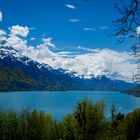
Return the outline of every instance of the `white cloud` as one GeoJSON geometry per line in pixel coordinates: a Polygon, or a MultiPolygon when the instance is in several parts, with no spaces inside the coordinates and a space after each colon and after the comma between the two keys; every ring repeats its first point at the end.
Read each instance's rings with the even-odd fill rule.
{"type": "Polygon", "coordinates": [[[9,28],[10,32],[10,35],[13,36],[19,35],[23,37],[26,37],[27,36],[29,32],[29,28],[27,26],[23,27],[23,26],[16,25],[14,26],[13,26],[9,28]]]}
{"type": "Polygon", "coordinates": [[[73,52],[65,51],[61,51],[63,52],[58,52],[57,55],[61,57],[69,58],[73,58],[74,57],[78,54],[80,53],[78,52],[73,52]]]}
{"type": "Polygon", "coordinates": [[[83,28],[84,31],[95,31],[97,29],[93,28],[83,28]]]}
{"type": "Polygon", "coordinates": [[[74,18],[72,19],[70,19],[69,22],[71,22],[76,23],[80,21],[80,19],[74,18]]]}
{"type": "MultiPolygon", "coordinates": [[[[12,47],[18,50],[20,50],[20,53],[21,51],[23,55],[26,55],[34,60],[38,61],[39,62],[40,62],[45,59],[52,58],[56,55],[56,54],[50,51],[50,48],[55,48],[55,46],[52,42],[52,38],[51,37],[47,38],[43,38],[42,41],[43,42],[39,45],[34,47],[35,46],[28,46],[27,44],[27,40],[22,37],[27,37],[27,36],[29,32],[29,28],[27,26],[23,27],[18,25],[15,26],[10,27],[12,28],[8,28],[10,29],[10,33],[6,39],[5,37],[6,44],[7,46],[12,47]]],[[[0,34],[4,34],[6,33],[2,30],[0,30],[0,34]]]]}
{"type": "Polygon", "coordinates": [[[76,6],[70,4],[66,4],[65,6],[70,9],[76,9],[76,6]]]}
{"type": "Polygon", "coordinates": [[[140,26],[138,26],[136,30],[137,30],[137,35],[140,36],[140,26]]]}
{"type": "Polygon", "coordinates": [[[87,48],[79,46],[76,48],[86,51],[95,53],[94,52],[96,53],[100,51],[100,49],[97,49],[87,48]]]}
{"type": "Polygon", "coordinates": [[[9,28],[10,32],[10,33],[7,39],[6,40],[7,43],[5,44],[8,46],[14,47],[16,49],[21,51],[25,53],[27,46],[27,40],[22,38],[20,38],[20,36],[23,37],[27,37],[27,36],[29,32],[29,28],[27,26],[23,27],[23,26],[16,25],[14,26],[13,26],[9,28]]]}
{"type": "Polygon", "coordinates": [[[42,45],[41,45],[36,48],[38,49],[34,51],[36,51],[36,58],[40,60],[40,61],[44,59],[48,59],[46,58],[51,59],[53,59],[54,53],[52,52],[46,47],[42,45]]]}
{"type": "Polygon", "coordinates": [[[54,48],[55,48],[55,44],[52,43],[52,38],[50,37],[48,38],[44,38],[42,39],[43,43],[43,46],[54,48]]]}
{"type": "Polygon", "coordinates": [[[17,36],[11,36],[8,38],[7,38],[6,42],[7,40],[7,45],[12,47],[16,49],[21,51],[25,51],[27,47],[26,42],[27,44],[27,41],[22,39],[17,36]]]}
{"type": "Polygon", "coordinates": [[[4,36],[8,34],[3,30],[0,30],[0,36],[4,36]]]}
{"type": "Polygon", "coordinates": [[[110,28],[107,26],[100,26],[99,29],[104,30],[110,28]]]}
{"type": "Polygon", "coordinates": [[[73,54],[73,52],[65,51],[60,52],[56,53],[59,55],[66,55],[64,56],[68,55],[66,56],[73,54]]]}
{"type": "Polygon", "coordinates": [[[33,37],[29,39],[32,40],[32,41],[37,39],[34,37],[33,37]]]}
{"type": "Polygon", "coordinates": [[[0,10],[0,22],[2,22],[3,16],[2,12],[0,10]]]}

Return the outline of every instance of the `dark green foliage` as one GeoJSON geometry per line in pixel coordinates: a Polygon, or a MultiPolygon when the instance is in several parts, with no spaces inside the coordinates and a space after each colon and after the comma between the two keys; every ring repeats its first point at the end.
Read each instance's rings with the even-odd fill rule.
{"type": "Polygon", "coordinates": [[[16,68],[11,68],[13,69],[5,67],[1,67],[0,70],[0,91],[19,91],[17,90],[21,91],[26,89],[30,90],[32,87],[32,82],[33,82],[30,77],[26,75],[20,70],[16,68]]]}
{"type": "Polygon", "coordinates": [[[62,121],[61,123],[60,121],[59,128],[60,135],[59,139],[64,140],[78,140],[79,139],[78,130],[78,123],[76,119],[75,119],[73,115],[69,115],[65,117],[62,121]]]}
{"type": "Polygon", "coordinates": [[[22,133],[21,129],[20,120],[18,118],[17,114],[14,112],[2,112],[1,110],[0,117],[0,131],[1,129],[0,134],[0,139],[3,140],[16,140],[21,138],[21,133],[22,133]]]}
{"type": "Polygon", "coordinates": [[[79,139],[84,140],[96,140],[100,139],[101,136],[102,138],[103,132],[102,134],[103,130],[102,132],[104,125],[104,103],[102,101],[98,103],[94,104],[90,101],[86,99],[87,100],[85,100],[80,103],[78,103],[76,110],[74,114],[74,116],[76,119],[78,123],[79,127],[79,134],[81,134],[81,138],[79,139]]]}
{"type": "Polygon", "coordinates": [[[0,140],[54,140],[57,138],[56,135],[56,131],[57,129],[55,120],[49,115],[43,114],[45,113],[35,111],[29,112],[26,110],[22,110],[21,113],[9,112],[5,112],[1,111],[0,114],[0,140]]]}
{"type": "Polygon", "coordinates": [[[125,126],[126,139],[129,140],[135,139],[134,140],[139,138],[140,134],[140,110],[135,110],[135,111],[127,115],[124,122],[125,126]]]}
{"type": "Polygon", "coordinates": [[[49,115],[45,115],[45,114],[41,112],[34,111],[31,113],[29,113],[26,122],[27,120],[26,124],[27,122],[27,128],[26,128],[27,130],[26,135],[27,135],[26,137],[30,140],[42,140],[46,139],[48,140],[52,140],[56,138],[55,135],[56,132],[55,127],[56,123],[55,125],[55,120],[50,116],[49,115]]]}
{"type": "Polygon", "coordinates": [[[64,117],[62,121],[56,122],[52,116],[36,111],[29,112],[28,110],[23,110],[17,113],[13,111],[7,112],[0,110],[0,140],[140,140],[140,108],[125,116],[121,113],[117,113],[115,106],[112,107],[111,112],[112,116],[110,120],[106,120],[104,116],[104,103],[105,102],[101,101],[97,103],[93,103],[87,99],[77,104],[75,112],[64,117]]]}

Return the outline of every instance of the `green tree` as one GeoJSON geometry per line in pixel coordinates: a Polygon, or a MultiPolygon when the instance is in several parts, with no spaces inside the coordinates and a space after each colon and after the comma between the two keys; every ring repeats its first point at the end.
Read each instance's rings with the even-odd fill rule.
{"type": "Polygon", "coordinates": [[[30,140],[51,140],[55,139],[56,135],[54,134],[56,134],[55,130],[55,126],[56,124],[54,119],[49,115],[45,115],[45,114],[41,112],[33,111],[32,113],[27,116],[27,139],[30,140]]]}
{"type": "Polygon", "coordinates": [[[139,138],[140,134],[140,109],[138,109],[133,112],[127,115],[126,119],[125,117],[125,123],[124,121],[125,125],[125,128],[126,132],[125,130],[126,135],[126,139],[129,140],[133,140],[131,139],[136,140],[139,138]]]}
{"type": "Polygon", "coordinates": [[[63,140],[78,140],[79,139],[78,130],[78,125],[77,120],[72,116],[74,115],[67,115],[62,121],[59,126],[60,134],[60,139],[63,140]]]}
{"type": "Polygon", "coordinates": [[[20,121],[19,121],[17,113],[16,113],[12,111],[5,114],[6,115],[4,121],[6,121],[5,124],[6,122],[4,130],[4,135],[3,140],[7,140],[5,139],[10,140],[16,140],[21,138],[21,132],[20,125],[20,121]]]}
{"type": "Polygon", "coordinates": [[[97,140],[101,139],[102,135],[103,137],[104,121],[104,108],[105,106],[103,101],[101,101],[95,104],[92,103],[92,101],[85,99],[85,100],[77,104],[76,110],[74,114],[74,116],[76,119],[78,123],[79,127],[79,133],[81,137],[79,138],[82,140],[97,140]]]}

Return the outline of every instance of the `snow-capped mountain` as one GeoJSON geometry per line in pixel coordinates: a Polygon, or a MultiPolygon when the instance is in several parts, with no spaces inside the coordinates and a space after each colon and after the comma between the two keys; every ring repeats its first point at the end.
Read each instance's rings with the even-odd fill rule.
{"type": "MultiPolygon", "coordinates": [[[[15,61],[23,63],[25,65],[30,65],[30,63],[34,63],[39,69],[44,68],[52,69],[49,65],[45,64],[41,64],[33,60],[28,57],[24,56],[21,52],[20,54],[20,51],[13,49],[15,48],[9,47],[0,47],[0,57],[1,61],[6,59],[8,60],[6,61],[11,60],[14,62],[17,62],[15,61]]],[[[6,63],[8,64],[6,65],[12,65],[10,64],[6,63]]]]}
{"type": "Polygon", "coordinates": [[[62,69],[55,69],[46,64],[42,64],[35,61],[26,56],[24,56],[21,52],[16,50],[11,47],[7,47],[3,46],[4,47],[0,47],[0,77],[0,89],[1,91],[6,90],[120,90],[131,86],[134,84],[127,83],[123,81],[112,80],[106,77],[107,76],[102,76],[95,78],[93,77],[89,79],[84,79],[81,75],[76,77],[75,73],[69,72],[71,71],[66,71],[62,69]]]}

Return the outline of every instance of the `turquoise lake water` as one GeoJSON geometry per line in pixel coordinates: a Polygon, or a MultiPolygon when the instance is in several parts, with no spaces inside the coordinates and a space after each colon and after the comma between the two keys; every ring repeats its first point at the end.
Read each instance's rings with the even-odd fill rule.
{"type": "Polygon", "coordinates": [[[75,110],[75,107],[77,103],[78,102],[85,98],[88,98],[94,102],[95,102],[99,101],[103,99],[105,101],[106,105],[105,111],[106,117],[110,117],[110,111],[112,104],[115,104],[116,108],[117,108],[118,112],[128,113],[132,111],[137,108],[140,108],[140,98],[132,96],[132,95],[125,94],[118,92],[114,92],[94,91],[78,91],[58,92],[40,92],[37,91],[33,92],[4,92],[0,93],[0,105],[1,109],[6,110],[13,110],[18,111],[24,108],[31,110],[35,109],[47,113],[52,114],[57,120],[61,120],[66,114],[71,113],[75,110]]]}

